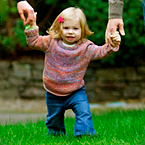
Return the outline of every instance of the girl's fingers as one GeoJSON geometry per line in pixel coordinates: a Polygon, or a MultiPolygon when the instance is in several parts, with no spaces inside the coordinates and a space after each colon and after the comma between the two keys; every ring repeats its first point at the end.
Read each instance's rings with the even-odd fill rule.
{"type": "Polygon", "coordinates": [[[115,33],[111,35],[112,38],[115,37],[119,36],[118,37],[120,36],[118,31],[115,32],[115,33]]]}
{"type": "Polygon", "coordinates": [[[121,41],[121,39],[119,38],[113,38],[113,41],[121,41]]]}

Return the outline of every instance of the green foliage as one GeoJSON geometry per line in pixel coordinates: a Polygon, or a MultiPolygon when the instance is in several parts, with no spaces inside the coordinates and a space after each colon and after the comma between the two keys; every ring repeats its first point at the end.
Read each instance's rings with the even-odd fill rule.
{"type": "MultiPolygon", "coordinates": [[[[92,40],[95,44],[99,45],[103,45],[105,42],[105,32],[108,20],[108,1],[104,0],[98,0],[100,1],[94,0],[61,0],[63,1],[57,0],[52,0],[40,1],[36,0],[35,3],[36,7],[34,7],[35,11],[39,12],[38,13],[38,20],[37,18],[38,26],[43,20],[43,25],[40,26],[40,30],[42,31],[42,34],[45,34],[46,29],[52,24],[56,16],[64,9],[71,6],[79,7],[83,10],[85,14],[90,28],[94,33],[93,35],[88,37],[88,39],[92,40]],[[47,20],[44,18],[47,17],[47,20]]],[[[120,50],[111,56],[106,59],[101,59],[103,60],[97,61],[101,64],[103,64],[109,66],[116,66],[139,65],[140,61],[145,61],[144,57],[145,49],[145,40],[143,18],[143,12],[142,5],[141,1],[137,0],[131,0],[133,1],[126,0],[124,6],[123,18],[124,20],[124,26],[126,34],[122,39],[120,50]]],[[[6,35],[2,35],[4,34],[0,33],[0,38],[1,38],[0,42],[1,48],[0,46],[0,51],[6,50],[17,51],[17,47],[21,47],[23,48],[27,47],[25,40],[25,37],[23,33],[24,27],[22,27],[23,24],[18,21],[14,24],[12,29],[14,34],[12,39],[11,37],[11,39],[6,35]]],[[[16,11],[16,6],[15,8],[11,7],[13,8],[9,8],[9,13],[10,11],[11,15],[15,15],[16,11]]],[[[2,28],[5,28],[4,24],[3,22],[2,28]]]]}
{"type": "Polygon", "coordinates": [[[7,13],[7,1],[3,0],[0,0],[0,26],[4,20],[5,21],[6,21],[7,13]]]}
{"type": "MultiPolygon", "coordinates": [[[[128,0],[126,0],[124,4],[124,10],[123,15],[125,32],[126,34],[122,39],[120,50],[116,53],[105,59],[100,60],[99,63],[110,66],[117,66],[138,65],[139,61],[144,61],[144,57],[143,55],[145,52],[144,48],[145,46],[145,39],[144,30],[143,25],[144,27],[143,20],[143,16],[142,3],[139,1],[134,0],[131,2],[128,0]]],[[[93,35],[88,37],[88,39],[92,40],[95,44],[99,45],[103,45],[105,42],[105,32],[108,20],[108,1],[100,0],[101,1],[91,0],[93,1],[87,0],[80,0],[78,1],[70,0],[68,1],[69,5],[67,6],[77,6],[83,9],[84,12],[87,18],[88,24],[90,28],[94,33],[93,35]]]]}
{"type": "Polygon", "coordinates": [[[15,44],[19,44],[21,48],[22,46],[22,48],[26,47],[26,36],[24,34],[24,29],[25,29],[23,25],[23,22],[20,20],[18,20],[15,27],[13,29],[14,34],[14,38],[15,44]]]}
{"type": "Polygon", "coordinates": [[[55,4],[60,0],[46,0],[45,3],[49,5],[50,4],[51,5],[55,4]]]}
{"type": "Polygon", "coordinates": [[[135,61],[135,59],[140,58],[140,60],[143,56],[145,45],[145,40],[143,18],[143,14],[142,5],[140,1],[135,1],[137,0],[131,1],[133,2],[129,4],[129,0],[127,0],[125,1],[124,12],[124,18],[125,30],[126,34],[122,43],[121,52],[122,50],[123,59],[126,60],[133,59],[131,60],[135,61]],[[131,58],[134,57],[134,59],[131,58]]]}
{"type": "Polygon", "coordinates": [[[0,57],[2,58],[6,58],[13,54],[13,55],[15,54],[16,56],[16,51],[19,49],[25,49],[23,48],[27,46],[26,43],[26,38],[24,34],[24,29],[23,22],[20,20],[18,20],[15,27],[12,28],[13,34],[13,36],[7,36],[0,34],[0,44],[2,47],[0,49],[0,57]]]}
{"type": "Polygon", "coordinates": [[[69,0],[70,5],[74,6],[79,7],[83,10],[86,16],[89,27],[94,33],[92,36],[88,37],[91,40],[98,45],[101,45],[105,43],[105,31],[107,23],[108,17],[108,3],[107,1],[99,0],[100,1],[93,0],[89,1],[91,0],[78,0],[80,1],[69,0]]]}

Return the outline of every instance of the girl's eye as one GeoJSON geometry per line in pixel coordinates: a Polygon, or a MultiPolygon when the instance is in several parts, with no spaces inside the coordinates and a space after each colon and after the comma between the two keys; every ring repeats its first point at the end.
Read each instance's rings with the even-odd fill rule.
{"type": "Polygon", "coordinates": [[[63,29],[68,29],[68,27],[64,27],[63,29]]]}
{"type": "Polygon", "coordinates": [[[79,28],[76,27],[73,29],[77,30],[79,28]]]}

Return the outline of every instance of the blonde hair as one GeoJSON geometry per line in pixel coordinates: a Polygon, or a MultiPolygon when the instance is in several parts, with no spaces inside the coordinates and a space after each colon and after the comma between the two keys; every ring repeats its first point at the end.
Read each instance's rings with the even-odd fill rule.
{"type": "Polygon", "coordinates": [[[86,18],[83,12],[80,8],[70,7],[65,9],[57,16],[52,25],[48,30],[47,32],[52,38],[61,39],[61,33],[62,27],[62,23],[60,23],[58,22],[58,18],[61,16],[62,17],[64,21],[69,19],[69,20],[71,19],[72,20],[76,18],[78,18],[80,23],[81,29],[81,41],[84,37],[85,38],[90,35],[94,33],[89,29],[86,19],[86,18]]]}

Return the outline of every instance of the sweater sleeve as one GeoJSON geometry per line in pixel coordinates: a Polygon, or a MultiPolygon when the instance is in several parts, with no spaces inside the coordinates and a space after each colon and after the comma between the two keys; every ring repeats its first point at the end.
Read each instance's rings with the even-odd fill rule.
{"type": "Polygon", "coordinates": [[[27,1],[25,0],[16,0],[17,3],[21,1],[27,1]]]}
{"type": "Polygon", "coordinates": [[[114,49],[111,45],[107,46],[107,44],[105,44],[102,46],[98,46],[94,44],[90,45],[88,47],[91,54],[91,60],[101,59],[105,58],[109,56],[113,53],[118,51],[119,50],[119,46],[114,49]]]}
{"type": "Polygon", "coordinates": [[[122,18],[123,9],[124,1],[125,0],[110,0],[108,1],[109,5],[109,18],[122,18]]]}
{"type": "Polygon", "coordinates": [[[36,29],[32,29],[28,30],[26,28],[24,32],[26,36],[26,40],[29,47],[40,50],[45,51],[47,50],[48,52],[50,41],[50,35],[43,36],[39,35],[39,28],[37,25],[36,29]]]}

